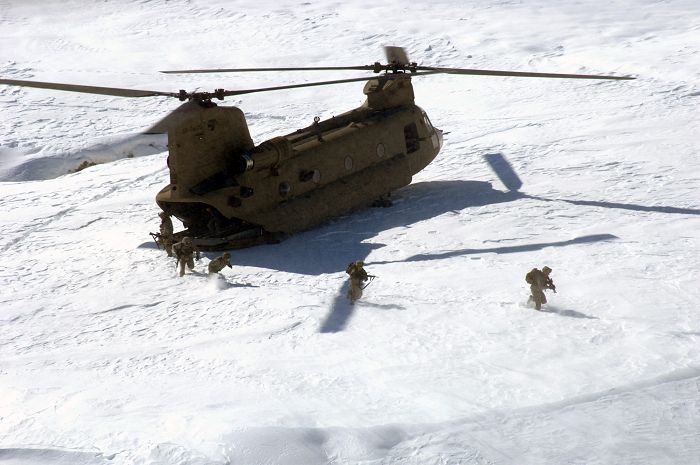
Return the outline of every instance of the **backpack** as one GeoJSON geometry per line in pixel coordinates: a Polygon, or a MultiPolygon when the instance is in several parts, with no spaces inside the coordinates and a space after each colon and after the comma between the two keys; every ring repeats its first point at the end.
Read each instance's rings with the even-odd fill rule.
{"type": "Polygon", "coordinates": [[[528,284],[535,284],[534,270],[527,273],[525,279],[528,284]]]}

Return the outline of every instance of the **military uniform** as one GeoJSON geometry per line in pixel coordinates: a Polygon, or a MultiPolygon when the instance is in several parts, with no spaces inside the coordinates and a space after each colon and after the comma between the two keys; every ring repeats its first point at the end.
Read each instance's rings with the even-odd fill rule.
{"type": "Polygon", "coordinates": [[[209,262],[208,266],[208,270],[209,274],[218,273],[225,267],[227,266],[230,268],[232,267],[230,261],[230,254],[227,252],[222,255],[209,262]]]}
{"type": "Polygon", "coordinates": [[[552,270],[546,266],[541,270],[534,268],[526,274],[525,281],[530,284],[531,294],[528,302],[534,302],[536,310],[541,310],[541,305],[548,302],[544,293],[544,289],[556,289],[552,280],[549,276],[552,270]]]}
{"type": "Polygon", "coordinates": [[[205,210],[208,218],[207,221],[207,228],[210,235],[215,235],[219,234],[222,228],[222,219],[220,214],[211,207],[207,207],[205,210]]]}
{"type": "Polygon", "coordinates": [[[200,259],[200,251],[193,245],[191,237],[184,237],[181,241],[173,245],[173,250],[177,258],[180,270],[179,276],[183,276],[185,273],[185,264],[190,270],[194,269],[194,256],[196,252],[196,259],[200,259]]]}
{"type": "Polygon", "coordinates": [[[174,240],[173,236],[174,230],[172,221],[169,215],[165,212],[160,212],[159,215],[161,219],[159,239],[165,250],[168,256],[173,256],[173,244],[174,240]]]}
{"type": "Polygon", "coordinates": [[[349,286],[347,294],[348,299],[353,303],[362,297],[364,282],[368,280],[368,275],[363,267],[364,263],[361,261],[357,261],[349,264],[346,269],[346,272],[349,276],[349,286]]]}

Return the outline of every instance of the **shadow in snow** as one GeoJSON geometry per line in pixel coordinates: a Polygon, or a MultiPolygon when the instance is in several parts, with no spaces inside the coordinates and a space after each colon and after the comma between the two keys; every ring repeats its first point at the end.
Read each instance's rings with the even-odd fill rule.
{"type": "Polygon", "coordinates": [[[105,455],[100,452],[53,448],[2,448],[0,451],[0,462],[18,464],[32,464],[43,463],[89,465],[103,465],[111,463],[117,454],[105,455]]]}
{"type": "Polygon", "coordinates": [[[682,208],[666,206],[649,206],[611,202],[579,200],[555,199],[550,199],[532,196],[525,196],[532,199],[550,202],[563,202],[576,205],[598,207],[618,209],[623,209],[635,211],[641,211],[676,214],[696,215],[700,215],[700,209],[682,208]]]}
{"type": "Polygon", "coordinates": [[[491,253],[503,254],[525,252],[539,250],[549,247],[562,247],[577,244],[581,244],[613,240],[619,238],[610,234],[599,234],[595,235],[588,235],[565,241],[528,244],[514,246],[502,247],[456,250],[433,254],[420,254],[412,256],[402,260],[369,262],[367,265],[373,265],[406,262],[433,260],[451,258],[457,256],[476,254],[491,253]]]}
{"type": "Polygon", "coordinates": [[[371,308],[386,310],[405,310],[405,307],[393,304],[378,304],[361,300],[352,305],[347,297],[347,292],[349,284],[347,279],[335,297],[330,312],[322,323],[319,331],[322,333],[332,333],[344,330],[353,314],[356,307],[371,308]]]}
{"type": "Polygon", "coordinates": [[[355,304],[351,304],[346,295],[349,284],[347,280],[340,289],[338,293],[335,297],[329,313],[326,318],[322,323],[319,330],[320,333],[332,333],[339,332],[345,329],[354,311],[355,304]]]}
{"type": "Polygon", "coordinates": [[[397,191],[393,199],[394,205],[389,208],[372,208],[343,217],[317,229],[291,236],[279,244],[272,244],[235,251],[234,259],[236,264],[259,267],[288,272],[311,275],[334,273],[344,270],[349,262],[364,259],[372,250],[383,247],[383,244],[369,243],[365,241],[388,229],[406,226],[450,212],[455,212],[468,208],[510,201],[522,198],[521,194],[494,190],[490,183],[478,181],[434,181],[413,184],[397,191]]]}
{"type": "Polygon", "coordinates": [[[153,241],[147,241],[137,246],[137,248],[142,249],[148,249],[163,250],[153,241]]]}
{"type": "Polygon", "coordinates": [[[395,304],[380,304],[369,302],[362,302],[361,305],[363,307],[367,307],[380,309],[385,310],[405,310],[405,307],[395,304]]]}
{"type": "Polygon", "coordinates": [[[670,334],[676,337],[682,337],[693,336],[700,337],[700,331],[674,331],[676,332],[671,332],[670,334]]]}
{"type": "Polygon", "coordinates": [[[44,156],[29,158],[26,154],[22,156],[16,156],[11,159],[0,160],[0,181],[11,181],[15,182],[51,179],[71,173],[83,162],[93,162],[98,164],[111,162],[119,159],[151,155],[161,153],[167,149],[167,137],[163,135],[133,134],[132,135],[112,136],[105,137],[86,148],[81,149],[75,152],[55,153],[44,156]]]}
{"type": "MultiPolygon", "coordinates": [[[[611,202],[580,200],[556,199],[549,199],[525,194],[521,194],[522,197],[537,200],[551,202],[563,202],[575,205],[598,207],[617,209],[623,209],[635,211],[644,211],[662,213],[700,215],[700,209],[682,208],[667,206],[649,206],[611,202]]],[[[483,158],[510,193],[518,193],[523,184],[519,177],[506,158],[502,153],[494,153],[490,154],[485,154],[483,158]]]]}
{"type": "Polygon", "coordinates": [[[564,310],[560,309],[555,306],[548,305],[540,311],[547,313],[554,313],[563,316],[576,318],[589,319],[599,319],[598,317],[586,315],[586,314],[573,310],[564,310]]]}

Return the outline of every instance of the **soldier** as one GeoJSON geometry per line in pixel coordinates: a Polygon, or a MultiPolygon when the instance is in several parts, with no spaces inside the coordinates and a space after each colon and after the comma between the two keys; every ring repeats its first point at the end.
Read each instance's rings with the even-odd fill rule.
{"type": "Polygon", "coordinates": [[[185,272],[185,264],[190,270],[194,269],[194,261],[193,256],[196,252],[196,259],[200,260],[200,252],[192,242],[191,238],[186,236],[179,242],[172,246],[174,252],[180,269],[179,276],[184,276],[185,272]]]}
{"type": "Polygon", "coordinates": [[[346,273],[350,276],[349,281],[349,286],[347,296],[352,304],[362,296],[364,282],[368,280],[368,275],[363,267],[364,263],[361,261],[357,261],[349,264],[346,269],[346,273]]]}
{"type": "Polygon", "coordinates": [[[159,239],[169,257],[173,256],[173,252],[172,249],[174,240],[173,236],[174,230],[172,222],[169,215],[163,211],[158,214],[161,219],[159,239]]]}
{"type": "Polygon", "coordinates": [[[207,207],[205,210],[207,217],[207,228],[210,235],[214,235],[218,234],[221,230],[222,223],[221,221],[220,214],[211,207],[207,207]]]}
{"type": "Polygon", "coordinates": [[[529,272],[527,273],[525,279],[528,284],[530,284],[531,294],[527,303],[534,302],[536,311],[541,309],[541,305],[548,302],[544,293],[544,289],[552,289],[556,293],[556,287],[549,276],[552,270],[548,266],[544,266],[541,271],[535,267],[529,272]]]}
{"type": "Polygon", "coordinates": [[[209,262],[208,267],[208,273],[211,274],[218,273],[226,266],[232,268],[230,261],[230,253],[226,252],[220,256],[209,262]]]}

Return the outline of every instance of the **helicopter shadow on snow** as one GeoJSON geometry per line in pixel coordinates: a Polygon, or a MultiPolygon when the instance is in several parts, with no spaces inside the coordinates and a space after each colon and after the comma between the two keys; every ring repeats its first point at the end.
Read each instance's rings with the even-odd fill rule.
{"type": "Polygon", "coordinates": [[[364,242],[383,231],[398,227],[404,227],[452,211],[458,211],[468,208],[516,200],[523,197],[521,193],[496,191],[489,182],[477,181],[431,181],[412,184],[396,192],[391,207],[368,209],[345,216],[317,229],[292,236],[277,244],[235,251],[235,264],[272,269],[279,271],[309,275],[319,275],[344,271],[349,261],[364,260],[372,251],[386,244],[364,242]]]}

